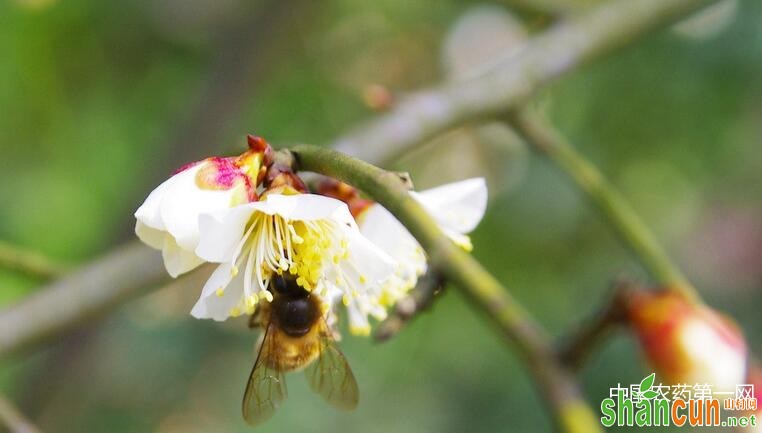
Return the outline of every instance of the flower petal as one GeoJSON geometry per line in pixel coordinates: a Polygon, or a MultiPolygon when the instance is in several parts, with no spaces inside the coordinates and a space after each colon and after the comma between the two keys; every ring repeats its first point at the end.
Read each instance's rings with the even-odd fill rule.
{"type": "Polygon", "coordinates": [[[426,268],[426,260],[425,255],[420,245],[408,231],[389,211],[379,204],[374,204],[365,211],[362,215],[360,230],[363,236],[373,243],[399,263],[401,274],[410,274],[415,277],[425,272],[426,268]]]}
{"type": "Polygon", "coordinates": [[[357,304],[357,300],[355,300],[347,306],[347,313],[349,324],[349,330],[354,335],[366,336],[370,334],[371,328],[368,318],[368,314],[357,304]]]}
{"type": "Polygon", "coordinates": [[[314,194],[299,194],[293,195],[271,194],[264,197],[267,204],[267,210],[262,210],[269,214],[277,214],[287,219],[308,221],[322,219],[333,219],[344,224],[355,225],[354,220],[349,212],[346,204],[338,200],[325,196],[314,194]]]}
{"type": "Polygon", "coordinates": [[[242,273],[233,276],[232,267],[231,263],[221,263],[211,275],[207,281],[197,302],[192,309],[191,313],[195,318],[202,319],[212,319],[218,321],[223,321],[231,316],[231,310],[238,306],[243,298],[243,288],[244,278],[242,273]],[[221,296],[218,295],[218,289],[224,289],[219,292],[221,296]]]}
{"type": "Polygon", "coordinates": [[[236,198],[242,194],[243,185],[235,186],[228,190],[209,190],[200,188],[195,184],[196,173],[206,165],[202,163],[172,176],[175,181],[165,193],[160,206],[161,217],[167,230],[176,240],[179,245],[188,250],[194,250],[198,243],[198,216],[202,213],[206,213],[232,206],[236,198]]]}
{"type": "Polygon", "coordinates": [[[172,236],[167,234],[164,238],[164,243],[162,249],[162,255],[167,272],[174,278],[201,265],[204,261],[197,256],[192,252],[184,249],[177,244],[172,236]]]}
{"type": "Polygon", "coordinates": [[[174,182],[174,175],[173,177],[165,181],[152,191],[141,206],[136,211],[134,215],[136,219],[145,225],[154,229],[161,230],[165,230],[164,224],[161,218],[160,209],[161,202],[167,190],[170,189],[174,182]]]}
{"type": "Polygon", "coordinates": [[[166,232],[162,230],[150,227],[137,219],[135,227],[135,232],[139,239],[154,249],[162,249],[165,241],[166,232]]]}
{"type": "Polygon", "coordinates": [[[350,263],[357,272],[357,281],[362,285],[377,285],[384,282],[388,277],[394,273],[396,261],[357,230],[346,228],[346,234],[348,242],[349,260],[342,261],[340,266],[346,266],[350,263]]]}
{"type": "Polygon", "coordinates": [[[199,242],[195,252],[200,257],[207,261],[220,263],[230,261],[235,250],[253,213],[265,207],[261,201],[250,203],[210,213],[199,215],[199,242]]]}
{"type": "Polygon", "coordinates": [[[485,213],[487,201],[487,188],[484,178],[472,178],[465,180],[444,185],[420,192],[410,192],[412,196],[418,200],[437,222],[442,227],[460,233],[468,233],[476,227],[485,213]]]}

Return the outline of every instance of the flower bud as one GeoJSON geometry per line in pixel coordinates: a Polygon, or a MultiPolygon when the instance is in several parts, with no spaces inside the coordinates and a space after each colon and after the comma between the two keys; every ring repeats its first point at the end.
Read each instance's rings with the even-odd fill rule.
{"type": "Polygon", "coordinates": [[[332,178],[326,177],[320,181],[317,188],[317,192],[322,195],[334,198],[343,201],[348,205],[351,213],[356,218],[366,209],[375,202],[361,197],[359,192],[355,187],[332,178]]]}
{"type": "Polygon", "coordinates": [[[282,164],[275,163],[268,167],[264,180],[264,184],[267,189],[273,189],[273,190],[284,187],[289,187],[301,193],[307,193],[308,189],[304,182],[297,174],[293,172],[291,168],[282,164]]]}
{"type": "Polygon", "coordinates": [[[705,306],[692,303],[675,293],[665,291],[657,293],[640,293],[634,294],[628,305],[628,314],[631,325],[638,337],[647,359],[655,371],[669,383],[706,384],[712,385],[714,391],[732,391],[745,380],[747,357],[747,347],[742,333],[732,320],[705,306]]]}

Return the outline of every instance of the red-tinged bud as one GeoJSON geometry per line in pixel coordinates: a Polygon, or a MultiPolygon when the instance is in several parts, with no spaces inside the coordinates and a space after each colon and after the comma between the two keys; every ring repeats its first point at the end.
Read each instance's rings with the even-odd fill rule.
{"type": "Polygon", "coordinates": [[[367,107],[375,111],[385,111],[391,108],[394,103],[394,97],[391,91],[385,86],[378,84],[372,84],[363,89],[363,100],[367,107]]]}
{"type": "Polygon", "coordinates": [[[657,293],[643,292],[634,294],[629,303],[628,310],[629,319],[632,327],[639,339],[647,359],[656,373],[670,383],[709,384],[717,391],[733,391],[737,385],[743,383],[746,374],[747,354],[747,347],[742,333],[731,319],[705,306],[692,303],[676,293],[665,291],[657,293]]]}
{"type": "Polygon", "coordinates": [[[356,218],[365,210],[374,203],[372,200],[365,199],[361,197],[359,192],[355,187],[332,178],[325,178],[318,183],[317,193],[326,196],[334,198],[345,202],[348,206],[352,215],[356,218]]]}
{"type": "Polygon", "coordinates": [[[272,148],[269,144],[264,138],[250,134],[248,134],[247,139],[249,150],[254,153],[261,154],[262,156],[262,166],[268,167],[272,164],[273,160],[273,152],[272,148]]]}
{"type": "Polygon", "coordinates": [[[308,188],[300,177],[291,170],[291,168],[283,164],[275,163],[268,168],[264,179],[264,184],[267,189],[273,189],[288,186],[301,193],[308,193],[308,188]]]}

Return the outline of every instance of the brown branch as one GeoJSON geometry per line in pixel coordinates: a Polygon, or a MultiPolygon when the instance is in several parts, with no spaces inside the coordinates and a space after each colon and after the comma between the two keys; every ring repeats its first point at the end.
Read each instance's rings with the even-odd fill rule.
{"type": "Polygon", "coordinates": [[[387,341],[398,333],[415,317],[421,312],[428,309],[444,287],[445,279],[440,273],[433,269],[429,269],[426,274],[420,277],[416,285],[407,296],[397,302],[387,318],[378,324],[374,333],[374,339],[379,342],[387,341]]]}
{"type": "Polygon", "coordinates": [[[596,313],[566,337],[559,342],[558,356],[561,361],[572,369],[579,369],[599,343],[603,341],[615,328],[625,320],[628,301],[634,288],[632,283],[625,281],[619,281],[614,284],[609,298],[596,313]]]}

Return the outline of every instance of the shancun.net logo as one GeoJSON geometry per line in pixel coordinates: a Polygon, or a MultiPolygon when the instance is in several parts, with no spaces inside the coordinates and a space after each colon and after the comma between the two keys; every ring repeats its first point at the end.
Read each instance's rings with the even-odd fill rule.
{"type": "Polygon", "coordinates": [[[601,423],[605,426],[637,426],[641,427],[652,426],[727,426],[756,427],[758,418],[753,414],[757,409],[757,400],[754,396],[754,385],[746,384],[738,385],[734,391],[714,390],[711,384],[680,384],[671,386],[655,383],[655,375],[653,373],[639,383],[624,387],[620,384],[615,388],[611,388],[609,398],[604,399],[601,404],[601,423]],[[722,411],[736,411],[749,415],[743,416],[730,416],[722,411]]]}

